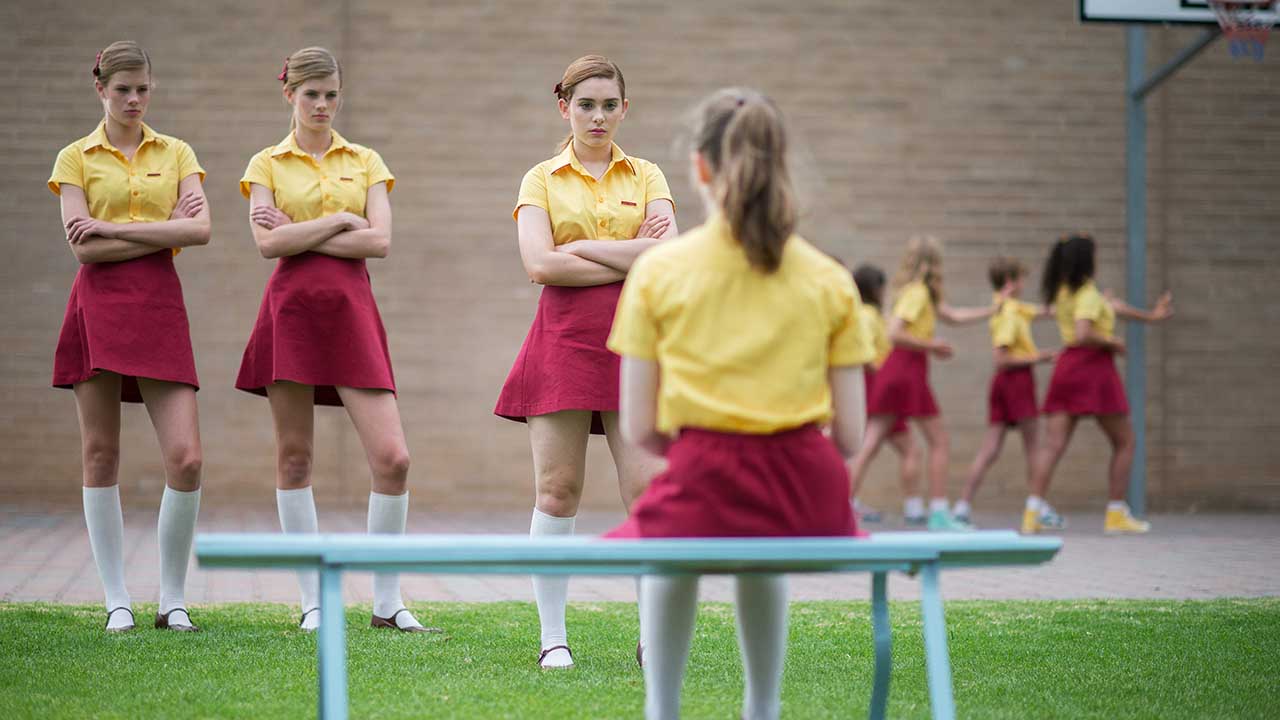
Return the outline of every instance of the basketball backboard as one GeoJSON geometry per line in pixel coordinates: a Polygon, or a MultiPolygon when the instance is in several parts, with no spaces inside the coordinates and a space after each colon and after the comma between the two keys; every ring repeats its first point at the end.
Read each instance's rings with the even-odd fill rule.
{"type": "MultiPolygon", "coordinates": [[[[1101,22],[1181,24],[1217,25],[1218,21],[1207,0],[1079,0],[1079,17],[1082,21],[1101,22]]],[[[1277,19],[1275,7],[1266,13],[1273,24],[1277,19]]]]}

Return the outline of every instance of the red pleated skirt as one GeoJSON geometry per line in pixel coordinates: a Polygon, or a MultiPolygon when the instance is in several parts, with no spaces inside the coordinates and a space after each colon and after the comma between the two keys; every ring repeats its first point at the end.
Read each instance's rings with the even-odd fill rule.
{"type": "Polygon", "coordinates": [[[122,375],[121,400],[125,402],[142,402],[137,382],[138,377],[186,384],[199,389],[182,289],[170,251],[163,250],[127,261],[81,265],[72,287],[55,352],[52,385],[59,388],[69,388],[101,372],[108,371],[122,375]]]}
{"type": "Polygon", "coordinates": [[[900,418],[931,417],[940,414],[928,381],[928,355],[924,352],[895,346],[877,373],[868,404],[868,415],[893,415],[900,418]]]}
{"type": "MultiPolygon", "coordinates": [[[[868,365],[864,367],[864,377],[866,388],[866,395],[868,407],[868,415],[870,415],[869,406],[877,372],[874,367],[868,365]]],[[[905,417],[899,416],[895,418],[890,430],[890,435],[894,435],[908,430],[907,423],[905,417]]]]}
{"type": "Polygon", "coordinates": [[[494,413],[507,419],[525,423],[526,418],[566,410],[593,410],[591,434],[605,434],[600,413],[618,411],[620,358],[607,349],[606,345],[623,283],[618,283],[588,287],[545,286],[542,290],[534,320],[499,396],[494,413]]]}
{"type": "Polygon", "coordinates": [[[1116,369],[1112,353],[1109,349],[1098,347],[1076,346],[1066,348],[1057,358],[1043,409],[1045,413],[1066,413],[1072,415],[1105,415],[1128,414],[1129,408],[1121,379],[1116,369]]]}
{"type": "Polygon", "coordinates": [[[1036,398],[1034,374],[1030,366],[997,371],[992,378],[989,394],[989,407],[988,422],[992,425],[1015,425],[1027,419],[1036,417],[1039,413],[1036,398]]]}
{"type": "Polygon", "coordinates": [[[849,481],[845,465],[835,446],[815,425],[806,426],[765,436],[692,429],[684,429],[668,451],[668,470],[654,478],[640,498],[636,500],[626,521],[606,535],[615,538],[661,537],[844,536],[857,535],[857,524],[849,500],[849,481]]]}
{"type": "Polygon", "coordinates": [[[235,387],[265,397],[267,386],[280,380],[315,386],[315,405],[341,406],[336,386],[396,391],[385,331],[372,291],[365,261],[309,252],[280,259],[265,289],[258,317],[244,353],[235,387]]]}

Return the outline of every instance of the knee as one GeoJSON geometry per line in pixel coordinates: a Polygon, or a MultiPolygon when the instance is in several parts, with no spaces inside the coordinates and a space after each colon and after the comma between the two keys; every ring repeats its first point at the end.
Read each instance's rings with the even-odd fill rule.
{"type": "Polygon", "coordinates": [[[311,447],[304,445],[288,445],[281,447],[278,456],[278,484],[281,489],[299,489],[310,485],[310,475],[312,464],[312,456],[311,447]]]}
{"type": "Polygon", "coordinates": [[[552,515],[567,517],[576,514],[581,492],[579,484],[575,481],[576,475],[572,468],[548,468],[541,472],[537,480],[537,494],[536,503],[539,510],[552,515]]]}
{"type": "Polygon", "coordinates": [[[410,457],[406,447],[397,447],[381,450],[374,455],[372,462],[374,474],[383,477],[397,478],[402,479],[407,476],[410,465],[410,457]]]}
{"type": "Polygon", "coordinates": [[[91,487],[102,487],[114,485],[119,461],[119,444],[110,442],[92,441],[85,444],[83,453],[85,485],[91,487]]]}
{"type": "Polygon", "coordinates": [[[174,489],[185,491],[191,491],[199,487],[203,462],[200,448],[193,446],[188,446],[170,453],[166,460],[169,471],[170,483],[174,489]]]}

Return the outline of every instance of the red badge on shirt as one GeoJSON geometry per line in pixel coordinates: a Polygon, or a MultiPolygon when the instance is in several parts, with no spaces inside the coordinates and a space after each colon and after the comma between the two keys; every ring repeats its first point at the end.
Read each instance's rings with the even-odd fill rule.
{"type": "Polygon", "coordinates": [[[622,205],[636,207],[638,203],[624,200],[620,202],[622,205]]]}

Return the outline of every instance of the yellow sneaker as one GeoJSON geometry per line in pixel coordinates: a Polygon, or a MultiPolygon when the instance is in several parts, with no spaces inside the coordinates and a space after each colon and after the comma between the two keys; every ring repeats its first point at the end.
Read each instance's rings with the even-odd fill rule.
{"type": "Polygon", "coordinates": [[[1141,534],[1150,531],[1150,523],[1132,517],[1128,508],[1119,509],[1109,509],[1106,514],[1104,528],[1104,534],[1110,535],[1133,534],[1141,534]]]}
{"type": "Polygon", "coordinates": [[[1040,522],[1039,515],[1037,511],[1029,509],[1025,509],[1022,521],[1021,530],[1022,534],[1035,534],[1044,529],[1040,522]]]}

